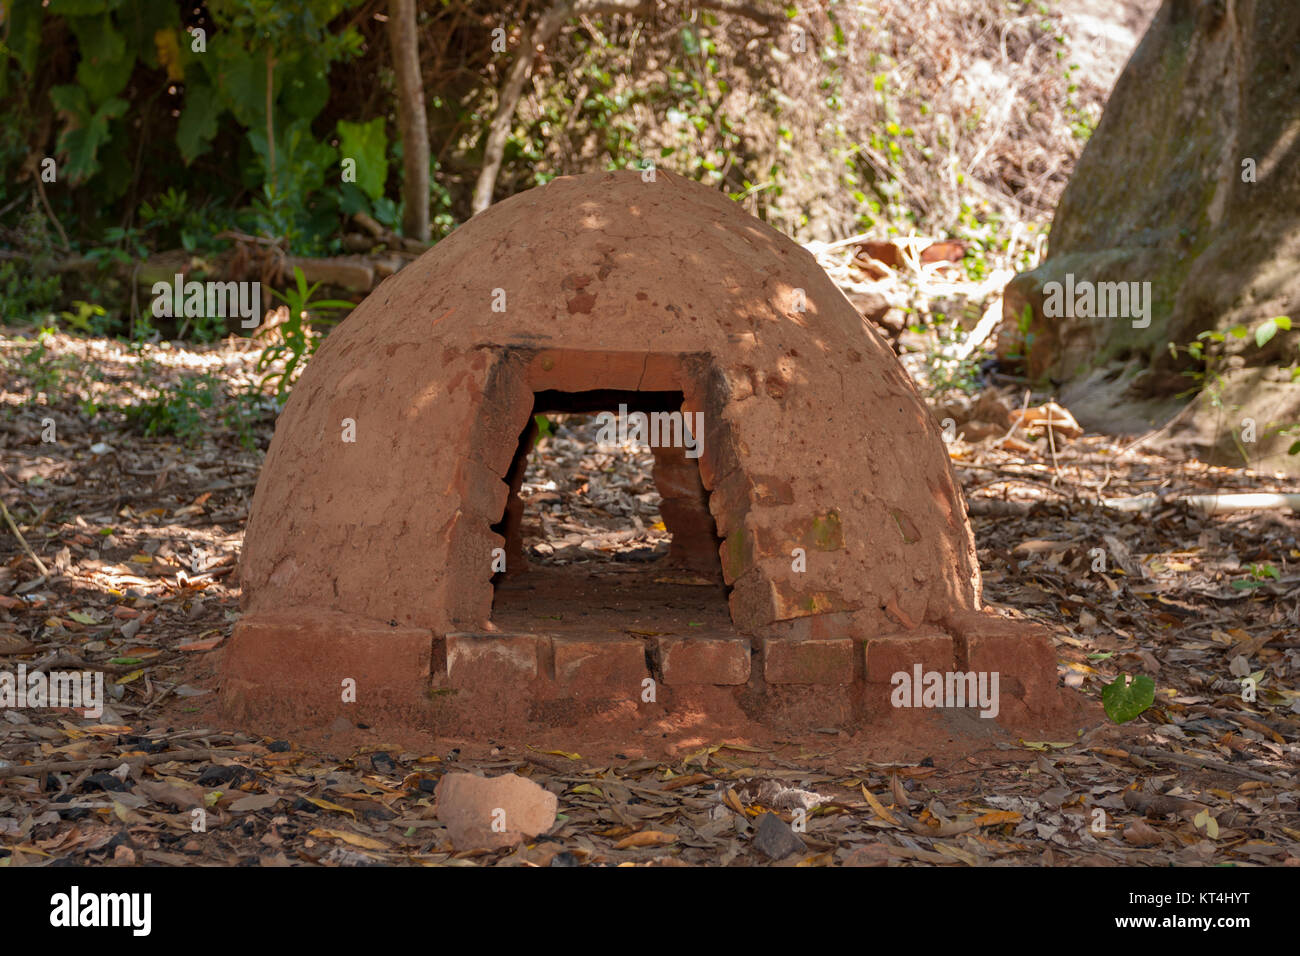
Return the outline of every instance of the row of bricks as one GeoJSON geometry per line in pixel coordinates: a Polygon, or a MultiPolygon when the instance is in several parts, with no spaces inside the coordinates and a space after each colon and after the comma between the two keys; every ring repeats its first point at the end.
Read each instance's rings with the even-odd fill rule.
{"type": "MultiPolygon", "coordinates": [[[[762,665],[765,682],[776,684],[845,684],[864,679],[869,683],[888,683],[896,672],[911,672],[918,663],[924,671],[949,671],[959,665],[965,670],[1005,670],[1016,661],[1016,647],[1003,635],[974,636],[955,642],[946,633],[937,632],[873,638],[866,640],[768,638],[763,644],[762,665]]],[[[447,676],[451,686],[473,686],[486,666],[498,680],[509,675],[524,681],[553,676],[562,686],[635,686],[649,675],[645,643],[636,638],[585,638],[469,633],[452,633],[446,637],[447,676]]],[[[649,646],[667,686],[691,684],[737,685],[748,682],[751,670],[751,643],[746,637],[694,635],[688,637],[660,636],[649,646]]]]}

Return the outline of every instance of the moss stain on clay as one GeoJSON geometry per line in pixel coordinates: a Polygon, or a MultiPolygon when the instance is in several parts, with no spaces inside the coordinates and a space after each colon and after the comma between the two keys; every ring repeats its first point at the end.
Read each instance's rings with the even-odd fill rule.
{"type": "Polygon", "coordinates": [[[811,530],[811,546],[817,550],[824,551],[832,551],[842,549],[844,545],[844,536],[840,517],[837,511],[832,510],[826,514],[813,518],[811,530]]]}

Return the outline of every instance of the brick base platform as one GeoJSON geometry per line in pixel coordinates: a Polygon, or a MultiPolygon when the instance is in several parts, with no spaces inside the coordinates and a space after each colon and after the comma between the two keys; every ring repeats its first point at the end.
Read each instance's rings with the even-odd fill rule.
{"type": "Polygon", "coordinates": [[[878,635],[812,627],[765,635],[740,633],[726,621],[721,595],[693,587],[679,603],[680,614],[653,610],[664,603],[665,584],[642,592],[629,582],[652,582],[657,572],[652,568],[600,574],[571,569],[537,569],[528,576],[543,593],[575,593],[574,579],[590,578],[579,612],[548,615],[563,599],[530,606],[517,594],[502,602],[501,629],[441,633],[331,612],[311,611],[249,614],[238,623],[227,651],[222,703],[234,718],[323,726],[340,717],[375,725],[398,723],[440,733],[481,737],[539,724],[555,727],[578,724],[600,717],[650,721],[709,700],[711,712],[792,730],[832,727],[845,730],[889,720],[900,692],[896,675],[998,674],[997,722],[1005,727],[1029,726],[1062,715],[1052,643],[1042,628],[983,612],[968,613],[938,626],[878,635]]]}

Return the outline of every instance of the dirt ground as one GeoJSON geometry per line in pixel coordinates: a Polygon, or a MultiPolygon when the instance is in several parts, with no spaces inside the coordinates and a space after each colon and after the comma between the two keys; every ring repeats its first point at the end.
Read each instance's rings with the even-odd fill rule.
{"type": "MultiPolygon", "coordinates": [[[[51,710],[0,709],[0,864],[544,865],[1300,865],[1297,746],[1300,741],[1300,516],[1282,510],[1204,517],[1173,503],[1144,514],[1102,508],[1099,498],[1219,491],[1296,491],[1267,476],[1154,458],[1132,443],[1103,438],[954,441],[949,448],[971,506],[988,602],[1051,628],[1064,683],[1088,701],[1088,720],[1039,739],[1024,739],[941,714],[897,737],[888,729],[712,737],[707,725],[680,725],[612,738],[595,728],[539,733],[536,739],[469,742],[343,725],[284,734],[223,723],[214,708],[219,660],[239,608],[235,563],[273,413],[264,407],[250,425],[251,450],[211,407],[192,444],[149,437],[113,407],[137,390],[140,355],[111,342],[54,336],[39,366],[28,361],[33,342],[0,338],[0,494],[31,555],[8,526],[0,537],[0,668],[102,670],[111,701],[98,720],[51,710]],[[524,774],[558,794],[560,819],[552,832],[514,850],[456,852],[433,811],[436,781],[449,770],[524,774]],[[1131,723],[1114,726],[1099,707],[1100,689],[1120,673],[1150,675],[1157,685],[1156,704],[1131,723]],[[800,848],[774,861],[757,828],[769,810],[786,821],[805,819],[800,848]],[[1253,677],[1258,696],[1243,701],[1241,678],[1253,677]]],[[[666,546],[646,450],[595,448],[581,419],[561,421],[535,452],[525,488],[530,557],[556,575],[593,581],[588,607],[617,596],[619,568],[645,575],[666,546]]],[[[151,376],[212,368],[236,381],[251,370],[254,354],[234,345],[153,351],[151,376]]],[[[677,625],[725,626],[725,609],[702,584],[659,574],[655,606],[676,603],[677,625]]],[[[563,620],[573,597],[544,578],[531,604],[501,591],[499,613],[563,620]]],[[[623,617],[621,627],[648,630],[663,625],[623,617]]]]}

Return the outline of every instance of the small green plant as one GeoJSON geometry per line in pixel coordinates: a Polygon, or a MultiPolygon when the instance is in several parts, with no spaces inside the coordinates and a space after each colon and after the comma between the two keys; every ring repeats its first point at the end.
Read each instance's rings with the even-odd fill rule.
{"type": "Polygon", "coordinates": [[[263,413],[264,397],[257,388],[249,388],[244,390],[234,391],[227,389],[228,400],[222,410],[222,420],[226,427],[235,433],[244,448],[252,450],[257,446],[253,426],[263,413]]]}
{"type": "Polygon", "coordinates": [[[1119,674],[1113,682],[1103,687],[1102,692],[1103,707],[1108,717],[1117,724],[1130,722],[1154,704],[1155,683],[1152,679],[1144,675],[1134,676],[1130,682],[1127,674],[1119,674]]]}
{"type": "Polygon", "coordinates": [[[344,300],[311,300],[321,282],[308,286],[300,267],[294,267],[295,285],[282,293],[272,290],[274,296],[284,302],[288,312],[288,318],[276,328],[280,339],[266,347],[259,358],[256,368],[263,375],[260,384],[264,390],[273,386],[277,400],[284,399],[304,364],[314,351],[318,343],[318,336],[311,330],[310,319],[313,312],[318,313],[325,322],[333,313],[354,308],[354,304],[344,300]],[[275,362],[282,359],[284,363],[281,370],[269,371],[275,362]]]}
{"type": "Polygon", "coordinates": [[[90,335],[105,334],[108,314],[106,309],[100,305],[80,300],[74,300],[72,304],[76,307],[76,312],[63,311],[59,314],[66,324],[80,332],[90,335]]]}
{"type": "MultiPolygon", "coordinates": [[[[1180,399],[1203,392],[1212,408],[1225,410],[1224,399],[1225,380],[1221,371],[1224,359],[1224,346],[1229,338],[1243,340],[1253,336],[1256,348],[1263,348],[1281,331],[1291,331],[1293,322],[1289,316],[1278,316],[1263,321],[1252,330],[1243,325],[1235,325],[1226,332],[1211,330],[1200,332],[1195,341],[1182,346],[1171,342],[1168,346],[1170,353],[1176,360],[1181,353],[1199,363],[1199,367],[1186,370],[1183,374],[1194,381],[1193,387],[1179,394],[1180,399]]],[[[1288,436],[1300,434],[1300,423],[1280,425],[1272,429],[1275,434],[1288,436]]],[[[1288,367],[1292,383],[1300,380],[1300,361],[1293,360],[1288,367]]],[[[1235,433],[1234,440],[1243,459],[1248,462],[1249,458],[1235,433]]],[[[1288,449],[1290,455],[1300,454],[1300,440],[1296,440],[1288,449]]]]}
{"type": "Polygon", "coordinates": [[[1032,330],[1033,320],[1033,310],[1030,304],[1026,303],[1022,308],[1017,320],[1017,329],[1020,335],[1020,341],[1024,344],[1021,354],[1011,353],[1008,358],[1021,360],[1028,367],[1030,362],[1035,336],[1032,330]]]}
{"type": "Polygon", "coordinates": [[[178,245],[189,252],[211,252],[216,250],[222,241],[214,238],[233,217],[232,212],[209,200],[193,201],[185,190],[172,186],[151,201],[143,201],[137,209],[138,217],[144,229],[149,231],[152,242],[159,248],[171,248],[178,245]]]}
{"type": "Polygon", "coordinates": [[[983,353],[978,350],[964,358],[956,357],[955,351],[965,340],[965,334],[956,320],[950,321],[945,314],[936,312],[932,314],[929,326],[913,324],[908,328],[915,334],[922,335],[931,332],[932,338],[923,357],[929,394],[936,395],[954,389],[970,394],[980,390],[980,365],[983,353]]]}
{"type": "Polygon", "coordinates": [[[203,411],[214,407],[221,395],[221,384],[210,372],[200,376],[183,376],[175,386],[158,388],[152,398],[124,408],[128,422],[146,436],[172,436],[187,444],[194,444],[202,433],[203,411]]]}
{"type": "Polygon", "coordinates": [[[1235,590],[1250,590],[1265,586],[1271,580],[1280,580],[1280,571],[1271,563],[1258,564],[1253,562],[1248,569],[1250,577],[1233,580],[1230,586],[1235,590]]]}
{"type": "Polygon", "coordinates": [[[27,403],[31,405],[38,404],[38,399],[43,393],[47,404],[53,404],[62,390],[65,375],[68,371],[67,359],[53,356],[47,346],[48,340],[54,333],[54,328],[42,326],[38,331],[35,344],[22,355],[20,362],[20,373],[27,381],[27,403]]]}
{"type": "MultiPolygon", "coordinates": [[[[202,437],[205,428],[216,424],[215,418],[236,435],[244,447],[253,448],[255,444],[253,426],[263,410],[258,406],[264,399],[256,389],[233,391],[228,389],[220,377],[211,371],[198,375],[184,375],[177,382],[154,388],[152,396],[143,401],[122,407],[128,423],[142,434],[152,437],[171,436],[188,445],[194,445],[202,437]]],[[[153,363],[146,363],[139,372],[141,381],[156,381],[157,371],[153,363]]]]}

